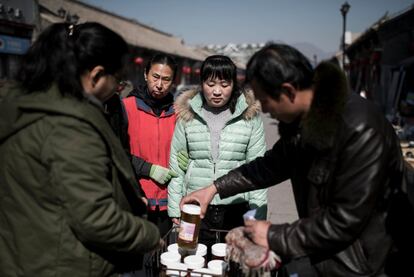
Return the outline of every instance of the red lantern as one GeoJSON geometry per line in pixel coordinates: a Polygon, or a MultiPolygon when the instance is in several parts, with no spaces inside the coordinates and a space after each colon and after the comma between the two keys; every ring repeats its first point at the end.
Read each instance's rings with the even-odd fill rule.
{"type": "Polygon", "coordinates": [[[137,56],[134,60],[134,63],[137,65],[142,65],[144,61],[144,59],[143,58],[138,56],[138,58],[137,56]]]}
{"type": "Polygon", "coordinates": [[[194,72],[195,74],[199,75],[200,73],[200,69],[198,68],[196,68],[194,72]]]}
{"type": "Polygon", "coordinates": [[[184,74],[190,74],[191,72],[191,67],[187,66],[183,66],[182,71],[184,74]]]}
{"type": "Polygon", "coordinates": [[[379,61],[381,57],[381,52],[378,51],[374,51],[371,56],[371,63],[374,63],[379,62],[379,61]]]}

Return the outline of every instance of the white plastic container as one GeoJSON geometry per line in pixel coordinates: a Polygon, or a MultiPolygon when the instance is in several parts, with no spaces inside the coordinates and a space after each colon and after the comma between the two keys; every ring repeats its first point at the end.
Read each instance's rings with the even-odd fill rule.
{"type": "Polygon", "coordinates": [[[212,252],[212,260],[216,259],[223,260],[225,260],[224,259],[226,255],[227,244],[225,243],[217,243],[211,246],[213,247],[211,248],[212,252]]]}
{"type": "Polygon", "coordinates": [[[199,269],[204,267],[205,261],[204,257],[196,255],[191,255],[184,258],[184,264],[188,266],[189,269],[199,269]]]}
{"type": "Polygon", "coordinates": [[[198,243],[195,255],[196,255],[204,257],[207,255],[207,246],[203,244],[199,243],[198,243]]]}
{"type": "Polygon", "coordinates": [[[185,264],[181,263],[172,263],[167,266],[166,275],[169,276],[186,276],[187,274],[188,267],[185,264]]]}
{"type": "Polygon", "coordinates": [[[177,252],[178,253],[172,252],[165,252],[161,254],[160,259],[161,264],[167,266],[174,263],[179,263],[181,260],[181,255],[177,252]]]}
{"type": "Polygon", "coordinates": [[[173,243],[175,244],[170,244],[167,248],[168,252],[178,253],[179,254],[178,248],[179,248],[177,243],[173,243]]]}
{"type": "Polygon", "coordinates": [[[214,275],[222,275],[223,273],[223,271],[226,265],[226,262],[222,260],[210,260],[212,261],[208,262],[208,269],[210,269],[212,271],[214,275]]]}

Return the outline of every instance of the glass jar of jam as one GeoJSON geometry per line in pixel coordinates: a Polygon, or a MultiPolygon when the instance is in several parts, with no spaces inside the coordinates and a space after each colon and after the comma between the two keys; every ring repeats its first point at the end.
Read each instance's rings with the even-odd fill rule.
{"type": "Polygon", "coordinates": [[[178,246],[184,250],[191,251],[195,251],[197,247],[199,231],[200,227],[201,220],[200,216],[201,210],[200,206],[192,204],[184,204],[181,213],[180,225],[178,237],[177,242],[178,246]]]}

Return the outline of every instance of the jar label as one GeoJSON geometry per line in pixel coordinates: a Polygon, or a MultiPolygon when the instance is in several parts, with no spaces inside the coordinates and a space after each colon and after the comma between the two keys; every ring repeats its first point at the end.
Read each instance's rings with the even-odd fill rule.
{"type": "Polygon", "coordinates": [[[185,241],[193,241],[196,225],[197,224],[190,223],[183,221],[181,221],[180,226],[179,238],[185,241]]]}

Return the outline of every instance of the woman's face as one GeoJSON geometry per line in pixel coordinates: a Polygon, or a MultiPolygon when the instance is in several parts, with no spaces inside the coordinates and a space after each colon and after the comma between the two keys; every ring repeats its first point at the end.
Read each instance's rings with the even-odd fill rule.
{"type": "Polygon", "coordinates": [[[233,82],[228,81],[220,79],[217,77],[214,79],[208,79],[202,83],[202,88],[203,94],[208,106],[217,108],[225,106],[229,101],[232,93],[233,87],[233,82]]]}
{"type": "Polygon", "coordinates": [[[145,77],[147,84],[148,89],[151,96],[156,99],[160,99],[166,96],[169,92],[171,88],[173,81],[173,72],[172,68],[168,65],[164,64],[153,64],[149,70],[148,74],[145,74],[145,77]]]}
{"type": "Polygon", "coordinates": [[[116,74],[114,75],[108,74],[104,76],[104,82],[99,92],[96,96],[102,102],[104,102],[111,98],[114,95],[118,88],[120,83],[120,79],[118,78],[116,74]]]}
{"type": "Polygon", "coordinates": [[[84,90],[86,94],[90,94],[94,96],[102,102],[106,101],[114,95],[119,84],[120,80],[117,74],[105,74],[105,69],[101,66],[96,66],[90,71],[86,71],[81,77],[81,82],[84,90]]]}

